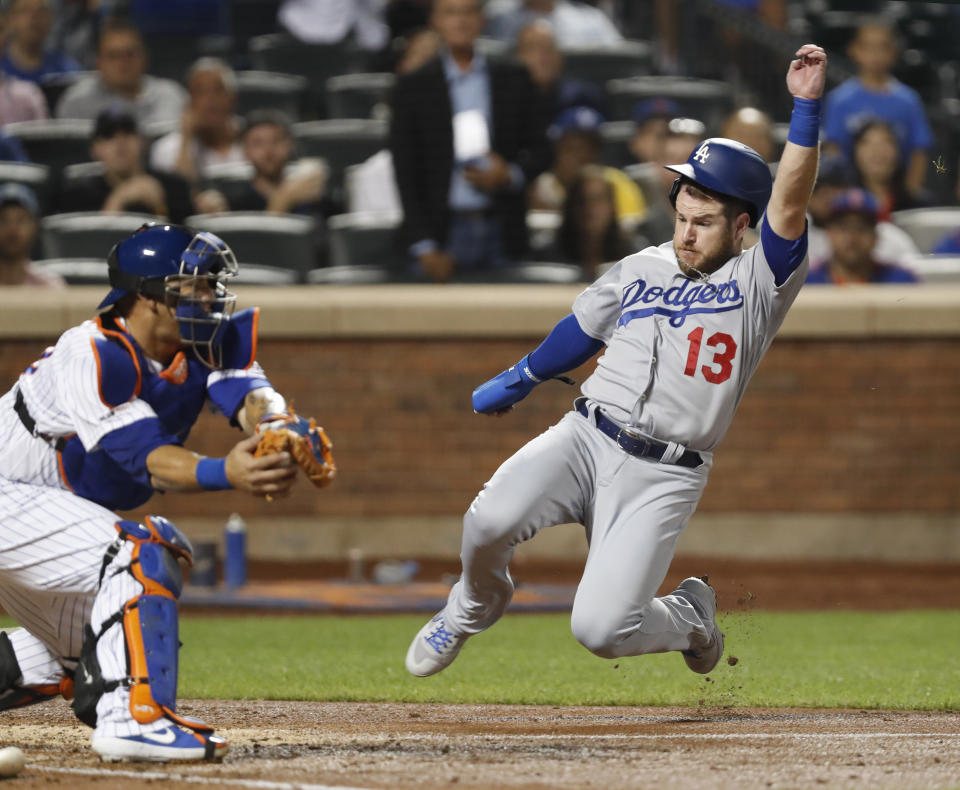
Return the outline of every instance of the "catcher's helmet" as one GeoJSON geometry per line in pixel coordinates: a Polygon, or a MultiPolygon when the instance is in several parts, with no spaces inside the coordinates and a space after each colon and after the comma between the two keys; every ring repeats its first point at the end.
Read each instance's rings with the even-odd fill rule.
{"type": "Polygon", "coordinates": [[[715,192],[742,200],[749,205],[750,226],[755,226],[769,201],[772,189],[772,176],[768,165],[758,153],[748,146],[728,138],[710,138],[701,142],[688,158],[686,164],[666,165],[666,169],[677,173],[682,177],[675,180],[670,192],[671,203],[675,206],[677,195],[685,179],[715,192]]]}
{"type": "Polygon", "coordinates": [[[221,326],[234,309],[236,297],[226,288],[225,279],[237,275],[238,265],[232,250],[215,234],[173,224],[145,224],[130,236],[114,246],[108,256],[109,278],[112,289],[98,306],[98,311],[108,308],[130,293],[138,293],[166,303],[175,309],[183,341],[192,347],[200,361],[213,368],[220,367],[219,337],[221,326]]]}

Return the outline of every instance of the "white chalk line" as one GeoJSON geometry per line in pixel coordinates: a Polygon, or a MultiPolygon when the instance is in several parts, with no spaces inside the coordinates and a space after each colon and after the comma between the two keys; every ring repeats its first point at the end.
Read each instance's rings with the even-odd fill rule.
{"type": "Polygon", "coordinates": [[[282,782],[236,778],[216,777],[149,771],[116,770],[100,768],[69,768],[28,764],[25,769],[61,774],[104,777],[121,777],[151,781],[159,781],[247,787],[259,790],[366,790],[362,787],[292,782],[282,782]]]}

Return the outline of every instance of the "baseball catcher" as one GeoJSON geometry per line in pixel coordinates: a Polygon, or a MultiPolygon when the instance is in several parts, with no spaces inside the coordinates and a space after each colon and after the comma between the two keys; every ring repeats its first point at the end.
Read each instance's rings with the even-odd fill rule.
{"type": "Polygon", "coordinates": [[[24,627],[0,635],[0,710],[72,694],[75,715],[93,728],[92,747],[104,760],[191,760],[220,758],[228,747],[209,725],[178,713],[178,600],[182,589],[181,563],[192,563],[192,547],[184,534],[169,520],[151,514],[140,523],[118,517],[113,511],[139,508],[157,491],[210,492],[234,488],[268,499],[287,494],[301,467],[316,486],[328,484],[335,472],[329,439],[313,420],[297,416],[271,384],[256,358],[258,307],[234,313],[236,296],[226,287],[239,268],[233,252],[218,236],[179,225],[146,225],[114,247],[108,258],[111,289],[99,306],[98,316],[66,331],[0,399],[0,597],[0,604],[24,627]],[[203,457],[184,446],[206,403],[248,434],[223,457],[203,457]]]}

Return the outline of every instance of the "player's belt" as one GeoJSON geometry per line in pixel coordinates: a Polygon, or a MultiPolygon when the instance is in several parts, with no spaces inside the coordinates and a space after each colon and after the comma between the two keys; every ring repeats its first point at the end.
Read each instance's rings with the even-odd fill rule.
{"type": "MultiPolygon", "coordinates": [[[[597,428],[609,437],[626,452],[632,456],[656,460],[661,460],[668,447],[666,443],[640,436],[630,431],[604,415],[597,407],[594,411],[594,419],[597,428]]],[[[690,450],[685,450],[673,464],[690,468],[698,468],[704,461],[698,452],[690,450]]],[[[590,416],[585,397],[579,397],[575,402],[575,408],[583,416],[589,420],[590,416]]]]}
{"type": "Polygon", "coordinates": [[[16,394],[14,409],[24,427],[34,436],[41,439],[60,453],[66,446],[67,442],[64,437],[55,437],[45,434],[36,432],[36,422],[30,414],[26,406],[22,393],[18,387],[16,394]]]}

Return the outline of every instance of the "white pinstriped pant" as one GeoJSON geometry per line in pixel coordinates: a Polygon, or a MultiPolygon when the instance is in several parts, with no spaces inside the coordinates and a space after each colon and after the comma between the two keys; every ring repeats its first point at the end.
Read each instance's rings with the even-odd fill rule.
{"type": "MultiPolygon", "coordinates": [[[[81,652],[84,627],[89,621],[96,632],[105,620],[122,608],[124,603],[141,592],[143,587],[127,572],[112,574],[108,568],[101,589],[97,589],[104,552],[117,537],[115,513],[68,491],[0,478],[0,605],[24,627],[9,634],[22,673],[22,685],[57,683],[64,675],[64,665],[72,669],[81,652]]],[[[129,691],[122,687],[103,696],[98,705],[97,733],[106,736],[134,735],[167,726],[164,720],[145,726],[133,721],[129,711],[129,691]]],[[[101,637],[97,652],[104,680],[118,679],[127,675],[125,648],[122,624],[116,623],[101,637]]],[[[126,543],[109,568],[114,569],[130,563],[132,544],[126,543]]]]}

